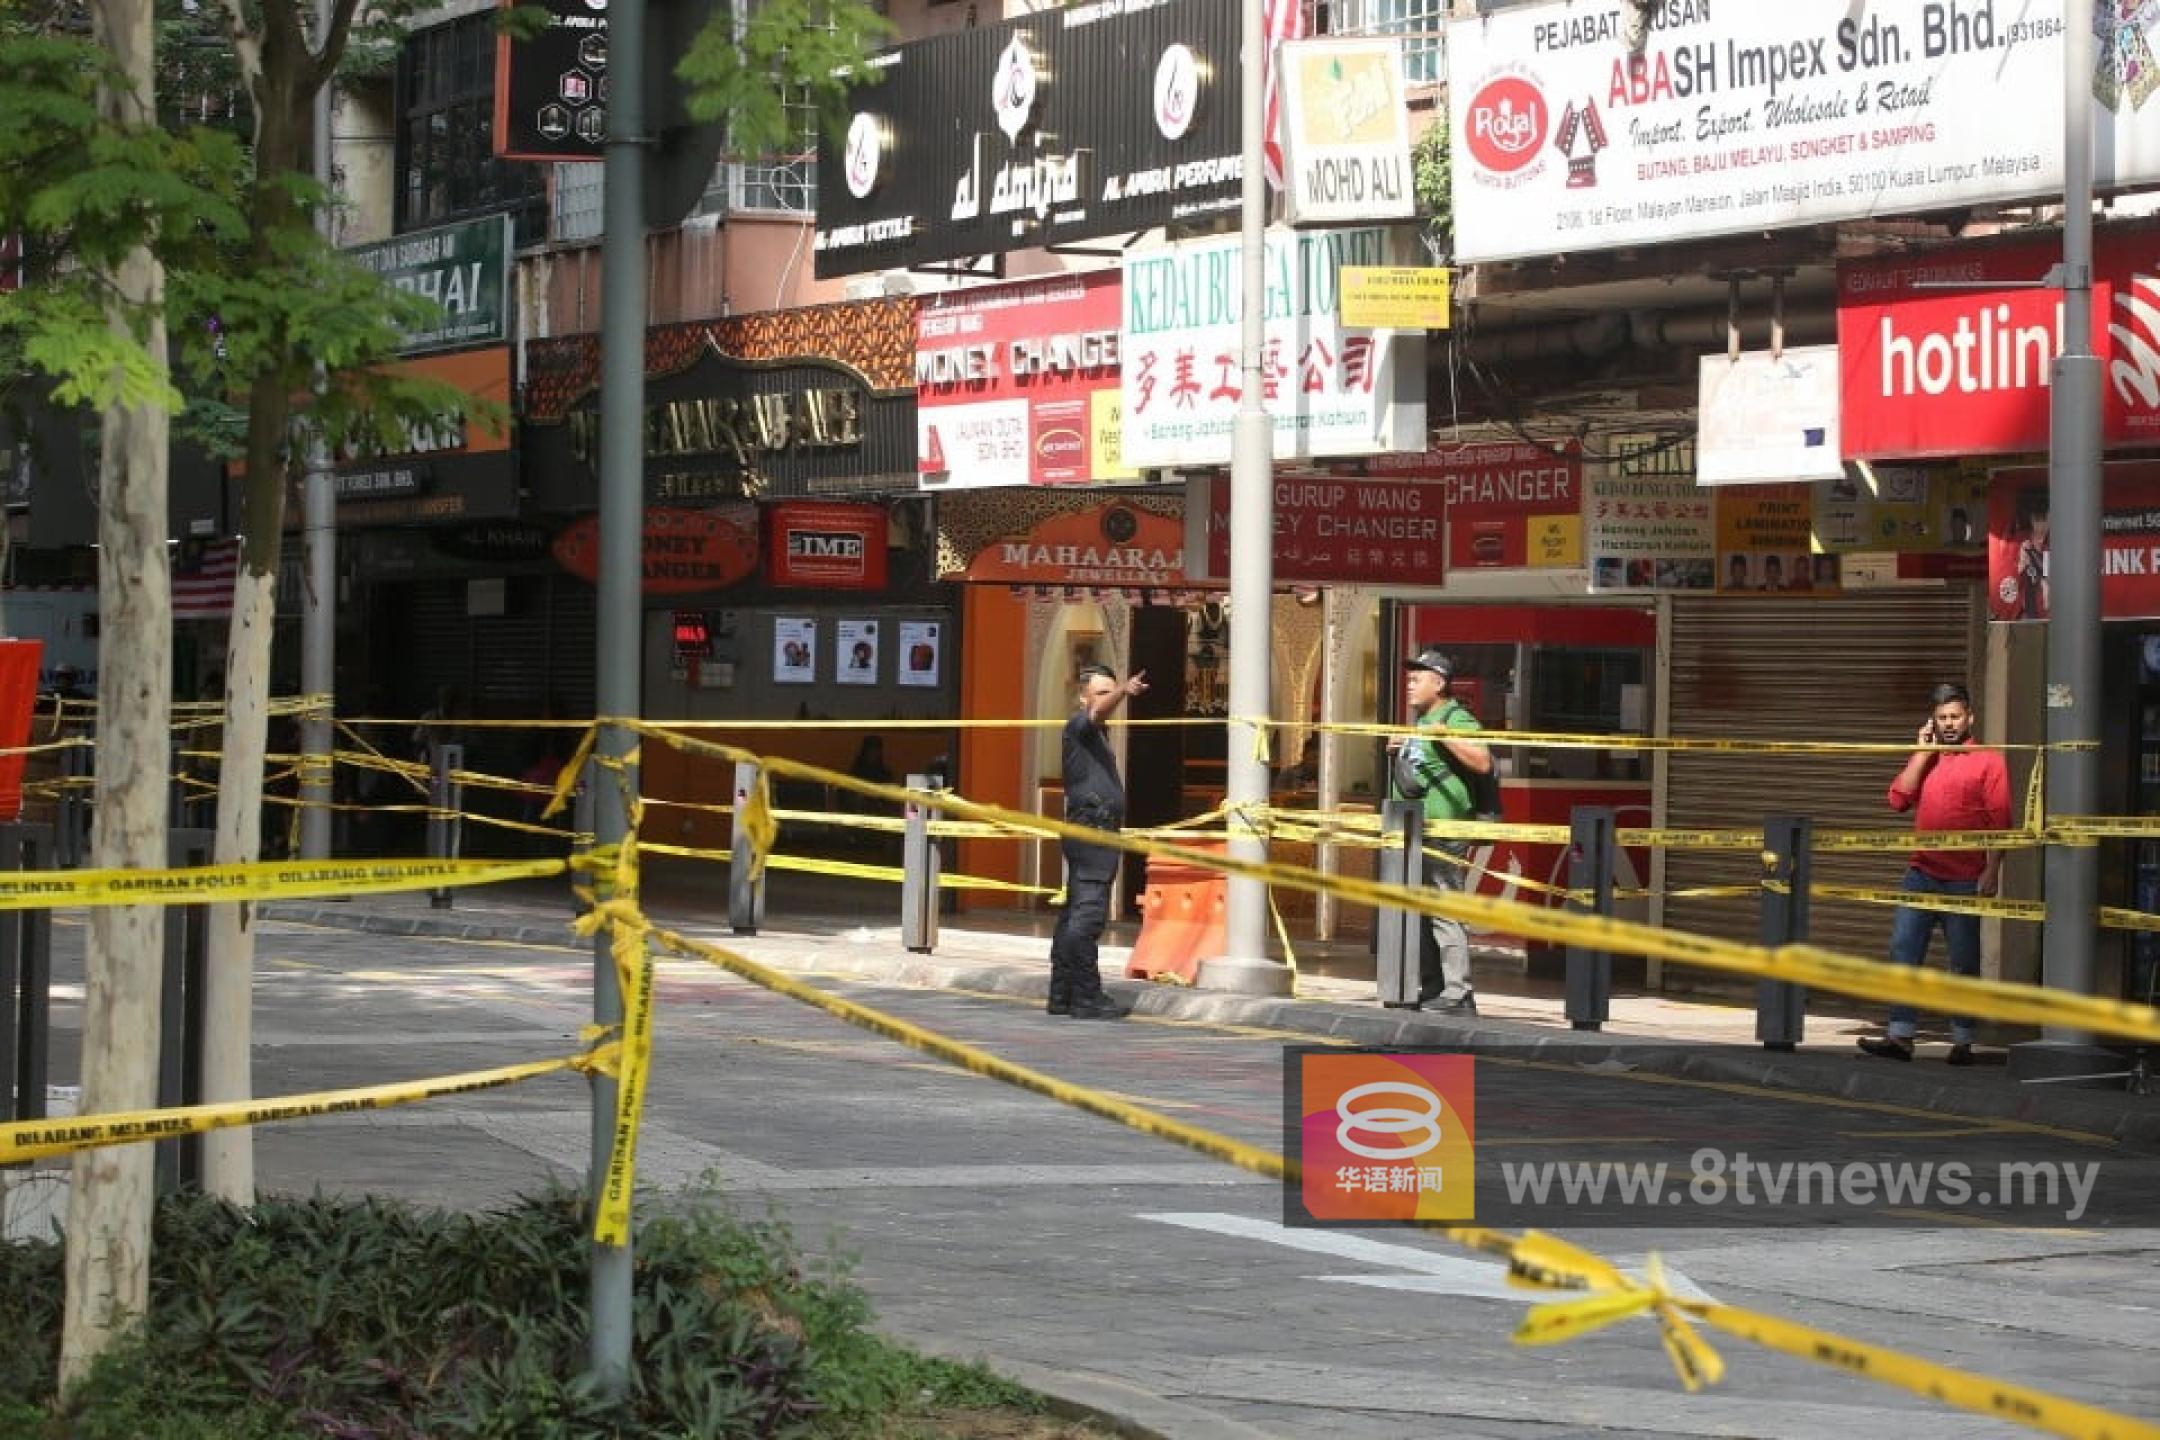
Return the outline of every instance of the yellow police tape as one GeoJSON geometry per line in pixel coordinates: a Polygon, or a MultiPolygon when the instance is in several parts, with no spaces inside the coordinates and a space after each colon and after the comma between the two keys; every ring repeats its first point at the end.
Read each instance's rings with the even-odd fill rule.
{"type": "MultiPolygon", "coordinates": [[[[768,855],[763,862],[766,869],[900,883],[906,875],[900,867],[782,855],[768,855]]],[[[940,872],[937,878],[940,888],[1040,896],[1050,896],[1059,893],[1051,888],[984,877],[940,872]]],[[[640,841],[639,853],[712,861],[732,860],[731,850],[677,846],[660,842],[640,841]]]]}
{"type": "MultiPolygon", "coordinates": [[[[1791,741],[1701,737],[1665,737],[1624,734],[1480,730],[1472,737],[1481,743],[1535,748],[1594,749],[1679,753],[1851,755],[1910,755],[1916,751],[1964,747],[1917,746],[1907,742],[1791,741]]],[[[1277,728],[1299,728],[1342,735],[1376,738],[1417,735],[1420,727],[1408,724],[1270,721],[1277,728]]],[[[2012,753],[2040,753],[2096,750],[2097,742],[1982,743],[1972,748],[2012,753]]]]}
{"type": "Polygon", "coordinates": [[[382,860],[261,862],[164,869],[0,872],[0,911],[71,906],[214,903],[270,898],[392,893],[555,876],[566,872],[567,862],[561,859],[517,860],[386,859],[382,860]]]}
{"type": "Polygon", "coordinates": [[[1003,823],[1022,821],[1055,834],[1137,854],[1156,854],[1267,883],[1367,904],[1453,918],[1480,928],[1551,942],[1656,958],[1731,973],[1785,981],[1871,1000],[1910,1003],[1938,1011],[2160,1041],[2160,1009],[2008,982],[1976,979],[1846,955],[1826,948],[1799,944],[1768,948],[1618,919],[1428,887],[1412,889],[1285,864],[1243,861],[1229,855],[1127,837],[942,793],[930,795],[679,734],[635,721],[608,721],[682,750],[761,764],[772,773],[831,784],[894,803],[928,803],[966,818],[1003,823]]]}
{"type": "MultiPolygon", "coordinates": [[[[2160,1427],[2041,1391],[1960,1370],[1750,1310],[1674,1295],[1654,1254],[1641,1278],[1571,1244],[1533,1230],[1518,1237],[1486,1227],[1428,1224],[1422,1227],[1474,1251],[1507,1259],[1510,1282],[1537,1289],[1578,1292],[1577,1297],[1532,1307],[1513,1337],[1521,1344],[1560,1343],[1633,1316],[1650,1315],[1683,1386],[1692,1392],[1722,1379],[1725,1363],[1689,1325],[1691,1319],[1779,1353],[1821,1364],[1966,1410],[2009,1420],[2074,1440],[2160,1440],[2160,1427]]],[[[734,952],[651,924],[644,916],[618,914],[612,922],[650,937],[667,951],[703,960],[761,986],[967,1071],[1047,1098],[1265,1177],[1296,1184],[1300,1168],[1281,1155],[1025,1066],[809,985],[734,952]]]]}
{"type": "MultiPolygon", "coordinates": [[[[1812,898],[1878,906],[1891,906],[2036,923],[2046,921],[2048,910],[2046,902],[1973,895],[1942,894],[1839,885],[1814,884],[1809,887],[1812,898]]],[[[2160,933],[2160,916],[2118,907],[2098,907],[2096,921],[2101,928],[2160,933]]],[[[1786,894],[1790,887],[1776,882],[1765,882],[1760,888],[1786,894]]],[[[1755,887],[1732,887],[1751,894],[1755,887]]]]}
{"type": "Polygon", "coordinates": [[[118,1112],[54,1120],[33,1120],[0,1125],[0,1164],[10,1164],[111,1145],[170,1139],[217,1130],[323,1115],[369,1111],[496,1088],[567,1070],[586,1072],[614,1065],[616,1047],[609,1043],[580,1054],[434,1078],[283,1097],[144,1111],[118,1112]]]}

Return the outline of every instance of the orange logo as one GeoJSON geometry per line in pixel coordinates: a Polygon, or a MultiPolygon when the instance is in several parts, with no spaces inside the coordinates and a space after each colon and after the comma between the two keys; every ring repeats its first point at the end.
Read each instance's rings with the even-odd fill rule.
{"type": "Polygon", "coordinates": [[[1297,1104],[1302,1206],[1314,1220],[1365,1223],[1420,1220],[1469,1221],[1474,1215],[1474,1060],[1466,1054],[1323,1052],[1297,1055],[1297,1104]]]}

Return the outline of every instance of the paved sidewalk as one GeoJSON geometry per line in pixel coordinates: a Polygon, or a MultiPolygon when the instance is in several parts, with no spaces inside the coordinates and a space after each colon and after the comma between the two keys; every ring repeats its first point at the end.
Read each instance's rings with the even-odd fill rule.
{"type": "MultiPolygon", "coordinates": [[[[1526,977],[1516,965],[1484,964],[1478,969],[1480,1016],[1464,1019],[1381,1007],[1370,981],[1303,972],[1295,999],[1258,999],[1134,981],[1114,981],[1119,993],[1148,1015],[1211,1024],[1262,1027],[1331,1043],[1552,1050],[1575,1060],[1602,1049],[1617,1063],[1648,1071],[1988,1120],[2011,1120],[2142,1143],[2160,1143],[2160,1099],[2087,1088],[2015,1084],[1999,1062],[1956,1071],[1940,1063],[1941,1045],[1922,1045],[1920,1059],[1908,1064],[1856,1057],[1853,1038],[1878,1028],[1868,1010],[1837,997],[1814,997],[1803,1044],[1796,1054],[1771,1054],[1755,1043],[1753,1006],[1730,998],[1615,992],[1608,1028],[1593,1034],[1570,1029],[1558,987],[1526,977]]],[[[890,886],[866,887],[862,904],[834,904],[832,891],[774,899],[758,936],[736,936],[726,922],[723,884],[688,884],[679,878],[647,889],[647,911],[670,928],[789,971],[1038,999],[1047,989],[1047,917],[1003,917],[1004,929],[979,928],[973,918],[945,922],[934,955],[909,954],[892,923],[890,886]]],[[[272,918],[376,933],[557,946],[585,946],[568,929],[568,884],[539,882],[460,890],[450,908],[434,909],[425,894],[269,903],[263,909],[272,918]]],[[[1128,949],[1105,944],[1101,961],[1106,978],[1121,973],[1128,949]]]]}

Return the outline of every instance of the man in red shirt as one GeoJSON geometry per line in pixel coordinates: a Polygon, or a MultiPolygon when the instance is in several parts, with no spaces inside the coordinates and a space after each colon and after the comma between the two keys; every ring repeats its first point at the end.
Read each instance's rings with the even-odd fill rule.
{"type": "MultiPolygon", "coordinates": [[[[2011,823],[2009,778],[2002,753],[1973,745],[1973,709],[1969,692],[1960,684],[1942,684],[1932,692],[1930,719],[1920,728],[1916,749],[1889,788],[1888,803],[1895,812],[1914,811],[1915,833],[2008,829],[2011,823]]],[[[1941,924],[1953,973],[1976,977],[1980,968],[1979,916],[1899,905],[1895,911],[1890,950],[1893,962],[1916,966],[1924,961],[1935,925],[1941,924]]],[[[1995,895],[1998,888],[2002,851],[1921,849],[1914,851],[1901,888],[1914,895],[1995,895]]],[[[1857,1044],[1864,1054],[1906,1062],[1912,1058],[1917,1016],[1912,1006],[1892,1006],[1886,1036],[1862,1038],[1857,1044]]],[[[1973,1020],[1954,1016],[1948,1064],[1972,1065],[1973,1020]]]]}

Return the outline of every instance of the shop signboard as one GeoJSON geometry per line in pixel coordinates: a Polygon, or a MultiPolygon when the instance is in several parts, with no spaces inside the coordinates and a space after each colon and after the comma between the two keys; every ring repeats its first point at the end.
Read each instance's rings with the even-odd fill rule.
{"type": "Polygon", "coordinates": [[[1695,484],[1692,441],[1644,434],[1611,437],[1606,441],[1607,459],[1587,477],[1585,507],[1586,544],[1593,592],[1713,590],[1717,540],[1712,500],[1715,493],[1695,484]]]}
{"type": "MultiPolygon", "coordinates": [[[[397,375],[439,381],[499,410],[491,426],[477,412],[436,426],[408,426],[390,447],[346,450],[334,457],[333,482],[340,522],[349,525],[389,525],[466,520],[513,515],[518,507],[517,468],[510,441],[510,353],[507,347],[495,347],[415,357],[384,367],[397,375]]],[[[299,524],[302,480],[296,476],[289,489],[288,524],[299,524]]]]}
{"type": "MultiPolygon", "coordinates": [[[[1442,482],[1446,498],[1448,568],[1453,569],[1579,568],[1583,563],[1583,489],[1580,450],[1573,446],[1552,447],[1520,440],[1460,445],[1432,451],[1420,458],[1426,468],[1415,471],[1442,482]]],[[[1390,463],[1387,473],[1401,473],[1390,463]]]]}
{"type": "MultiPolygon", "coordinates": [[[[1274,577],[1278,582],[1371,583],[1439,586],[1445,578],[1445,489],[1428,481],[1309,476],[1276,478],[1274,482],[1274,577]]],[[[1231,558],[1229,479],[1218,476],[1211,481],[1208,541],[1210,578],[1226,578],[1231,558]]]]}
{"type": "Polygon", "coordinates": [[[1719,593],[1806,593],[1835,587],[1837,560],[1833,555],[1816,556],[1812,552],[1812,486],[1797,484],[1755,485],[1718,490],[1714,502],[1717,535],[1716,586],[1719,593]]]}
{"type": "Polygon", "coordinates": [[[1698,482],[1706,485],[1785,482],[1836,478],[1840,473],[1838,347],[1826,345],[1703,356],[1699,364],[1698,407],[1698,482]]]}
{"type": "Polygon", "coordinates": [[[1285,219],[1297,226],[1410,219],[1415,205],[1400,42],[1372,37],[1330,38],[1283,42],[1277,67],[1286,176],[1285,219]]]}
{"type": "MultiPolygon", "coordinates": [[[[1555,3],[1506,7],[1448,27],[1449,100],[1458,258],[1472,262],[1723,235],[2061,195],[2063,186],[2065,0],[1787,0],[1779,4],[1665,0],[1643,6],[1555,3]]],[[[2160,132],[2151,124],[2160,6],[2110,1],[2099,7],[2099,62],[2092,84],[2097,183],[2103,191],[2160,181],[2160,132]]]]}
{"type": "MultiPolygon", "coordinates": [[[[2101,618],[2110,621],[2160,617],[2160,460],[2109,462],[2103,468],[2101,544],[2101,618]]],[[[1991,618],[2004,621],[2045,620],[2049,616],[2051,552],[2048,479],[2044,467],[2011,467],[1994,472],[1989,492],[1988,551],[1988,604],[1991,618]]]]}
{"type": "Polygon", "coordinates": [[[1073,484],[1136,477],[1122,460],[1120,404],[1120,286],[1117,272],[1103,271],[941,293],[924,299],[918,308],[915,368],[919,474],[923,488],[943,490],[997,486],[1073,484]]]}
{"type": "Polygon", "coordinates": [[[406,332],[401,349],[406,354],[467,346],[505,343],[507,336],[509,258],[512,252],[510,216],[504,214],[400,235],[386,241],[346,249],[347,257],[397,289],[434,302],[441,314],[406,332]]]}
{"type": "MultiPolygon", "coordinates": [[[[2062,346],[2061,292],[2042,283],[2063,254],[2059,237],[1953,246],[1840,265],[1838,288],[1843,452],[1850,458],[1890,459],[1945,455],[2009,455],[2048,449],[2052,368],[2062,346]]],[[[2160,445],[2160,226],[2144,224],[2102,230],[2095,242],[2093,346],[2101,362],[2103,435],[2109,447],[2160,445]]]]}
{"type": "Polygon", "coordinates": [[[973,555],[960,579],[1056,587],[1175,587],[1186,583],[1183,520],[1132,504],[1114,501],[1048,514],[1023,532],[993,540],[973,555]]]}
{"type": "Polygon", "coordinates": [[[887,578],[889,521],[883,506],[813,501],[787,501],[766,506],[766,548],[769,581],[774,587],[883,591],[887,578]]]}
{"type": "MultiPolygon", "coordinates": [[[[678,594],[720,589],[748,577],[757,568],[758,540],[755,517],[745,506],[699,510],[659,507],[646,509],[643,542],[643,592],[647,594],[678,594]]],[[[597,583],[599,564],[599,516],[590,514],[560,532],[553,545],[554,558],[565,570],[591,583],[597,583]]]]}
{"type": "Polygon", "coordinates": [[[1095,0],[900,45],[871,58],[862,82],[849,90],[849,117],[830,132],[820,127],[817,215],[813,242],[817,277],[826,278],[1132,233],[1236,210],[1240,198],[1238,5],[1232,0],[1095,0]]]}
{"type": "MultiPolygon", "coordinates": [[[[1339,310],[1341,268],[1388,263],[1389,233],[1378,228],[1301,232],[1271,229],[1266,240],[1266,336],[1262,362],[1264,394],[1277,460],[1423,450],[1425,438],[1425,347],[1423,335],[1346,326],[1339,310]]],[[[1239,238],[1232,234],[1127,252],[1120,338],[1125,463],[1142,470],[1227,465],[1231,457],[1231,429],[1241,392],[1239,238]]]]}

